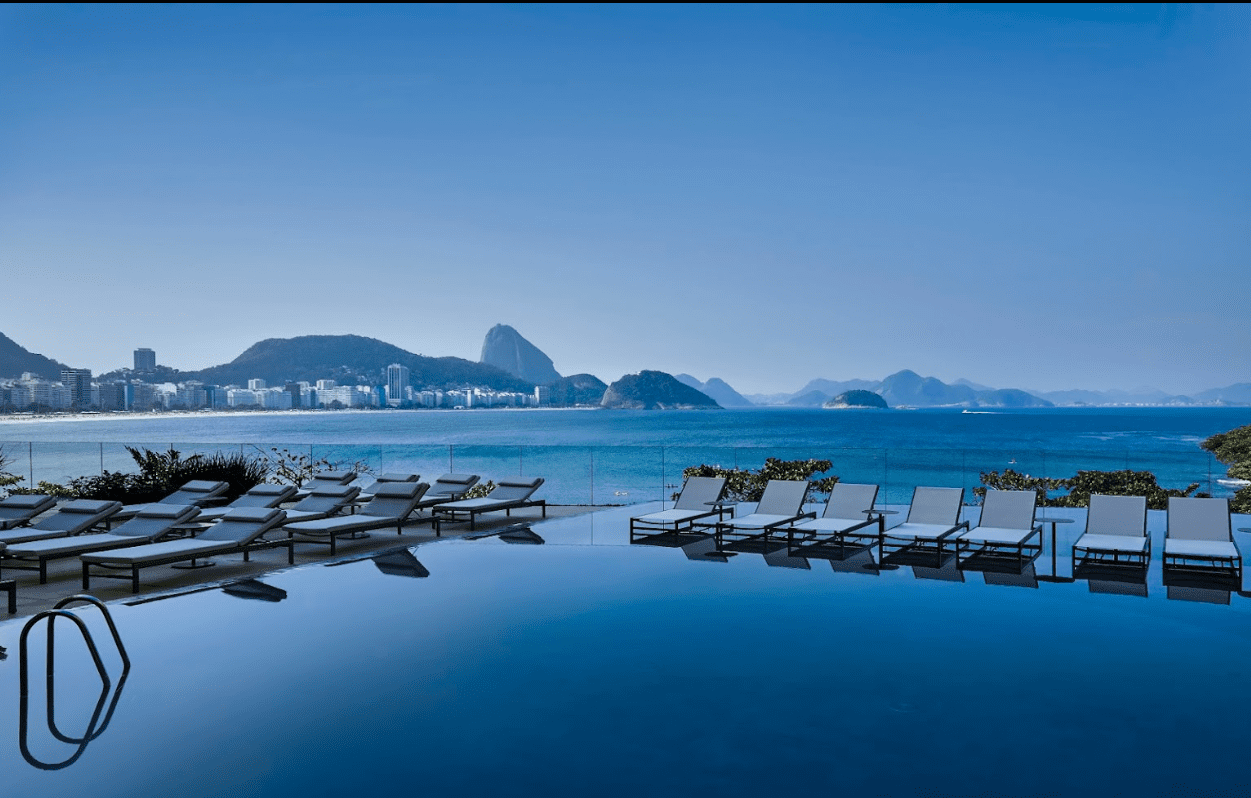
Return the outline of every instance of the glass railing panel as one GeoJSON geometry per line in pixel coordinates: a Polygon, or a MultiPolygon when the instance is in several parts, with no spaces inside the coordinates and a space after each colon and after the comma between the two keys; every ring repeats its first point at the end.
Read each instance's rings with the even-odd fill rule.
{"type": "Polygon", "coordinates": [[[1225,468],[1213,460],[1202,449],[1191,452],[1182,451],[1168,452],[1130,452],[1128,457],[1129,469],[1136,471],[1148,471],[1155,475],[1158,484],[1165,489],[1184,490],[1192,484],[1198,484],[1197,492],[1204,492],[1216,496],[1230,496],[1234,491],[1216,482],[1217,478],[1225,478],[1225,468]]]}
{"type": "Polygon", "coordinates": [[[321,443],[311,446],[312,456],[316,462],[327,461],[330,465],[330,470],[356,470],[371,474],[379,473],[381,462],[381,453],[379,444],[331,444],[321,443]]]}
{"type": "Polygon", "coordinates": [[[596,502],[600,504],[635,504],[658,501],[668,501],[664,478],[663,455],[661,447],[624,447],[600,447],[593,450],[593,473],[596,502]]]}
{"type": "Polygon", "coordinates": [[[388,473],[418,474],[421,481],[433,485],[439,476],[450,472],[453,465],[454,453],[449,451],[449,447],[444,445],[385,445],[380,448],[380,461],[379,474],[388,473]]]}
{"type": "MultiPolygon", "coordinates": [[[[614,489],[620,491],[621,487],[600,487],[601,469],[612,471],[612,458],[588,447],[572,446],[525,446],[510,448],[512,470],[510,474],[501,470],[494,478],[504,477],[543,478],[545,482],[533,496],[554,504],[605,504],[620,503],[620,498],[612,495],[614,489]]],[[[613,481],[609,479],[603,484],[610,485],[613,481]]]]}

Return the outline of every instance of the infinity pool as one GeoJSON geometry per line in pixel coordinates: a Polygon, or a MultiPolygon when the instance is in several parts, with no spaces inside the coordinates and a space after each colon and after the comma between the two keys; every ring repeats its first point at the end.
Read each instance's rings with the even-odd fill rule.
{"type": "MultiPolygon", "coordinates": [[[[0,625],[0,753],[5,793],[26,796],[269,795],[663,795],[839,792],[854,795],[1244,794],[1244,721],[1251,708],[1244,670],[1251,657],[1251,601],[1201,591],[1165,590],[1156,564],[1146,597],[1092,593],[1084,582],[986,584],[982,575],[870,568],[747,554],[717,559],[700,550],[628,544],[626,519],[633,509],[535,523],[531,534],[429,543],[385,560],[304,566],[264,578],[287,595],[279,600],[246,600],[215,589],[112,610],[133,663],[118,696],[120,662],[93,610],[85,609],[113,680],[105,706],[117,698],[106,725],[69,766],[47,771],[22,757],[19,702],[19,621],[0,625]]],[[[68,739],[83,735],[100,701],[101,683],[73,626],[57,622],[55,726],[68,739]]],[[[46,719],[44,639],[37,631],[31,638],[27,749],[46,768],[71,758],[81,747],[54,739],[46,719]]]]}

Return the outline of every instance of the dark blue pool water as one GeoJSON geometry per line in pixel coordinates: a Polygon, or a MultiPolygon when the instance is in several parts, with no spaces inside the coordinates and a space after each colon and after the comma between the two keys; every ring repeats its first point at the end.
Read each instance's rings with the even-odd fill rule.
{"type": "MultiPolygon", "coordinates": [[[[288,595],[277,603],[239,599],[215,590],[114,610],[134,663],[109,725],[69,768],[48,772],[29,765],[19,753],[17,623],[0,625],[8,659],[0,663],[0,753],[7,792],[16,795],[660,795],[836,792],[861,795],[1243,794],[1244,719],[1251,707],[1244,670],[1251,659],[1251,602],[1238,595],[1173,591],[1173,601],[1154,573],[1145,597],[1091,593],[1086,584],[987,585],[979,573],[951,583],[911,569],[836,571],[830,563],[741,554],[723,562],[681,549],[627,544],[625,509],[533,525],[543,542],[445,541],[412,549],[430,576],[396,576],[368,560],[333,567],[308,566],[265,578],[288,595]]],[[[59,643],[55,716],[61,729],[82,732],[101,689],[66,626],[59,643]]],[[[32,703],[31,748],[51,762],[75,749],[51,739],[43,720],[42,650],[31,655],[39,698],[32,703]]]]}

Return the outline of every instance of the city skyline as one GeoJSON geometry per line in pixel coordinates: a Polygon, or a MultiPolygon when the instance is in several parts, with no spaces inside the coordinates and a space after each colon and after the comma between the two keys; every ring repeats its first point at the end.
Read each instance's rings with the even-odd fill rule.
{"type": "Polygon", "coordinates": [[[1251,27],[1247,7],[453,8],[23,6],[0,12],[0,63],[12,78],[0,92],[0,260],[10,295],[3,332],[28,349],[99,373],[127,365],[137,345],[179,355],[171,365],[190,370],[226,363],[259,339],[353,332],[419,353],[476,360],[481,335],[495,323],[513,324],[569,374],[588,372],[607,380],[644,369],[722,378],[745,394],[791,391],[814,377],[879,379],[898,370],[1032,390],[1154,387],[1180,394],[1245,381],[1250,336],[1240,307],[1251,286],[1251,91],[1251,27]]]}

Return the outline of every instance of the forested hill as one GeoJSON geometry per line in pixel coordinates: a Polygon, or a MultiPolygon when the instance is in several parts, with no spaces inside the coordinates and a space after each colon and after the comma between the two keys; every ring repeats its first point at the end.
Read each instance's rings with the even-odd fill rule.
{"type": "Polygon", "coordinates": [[[60,371],[68,367],[56,361],[39,354],[27,350],[0,332],[0,378],[16,378],[26,371],[48,380],[60,380],[60,371]]]}

